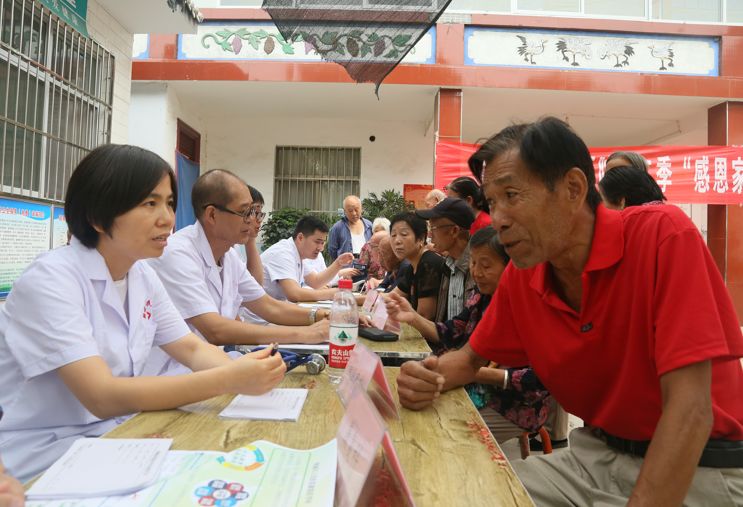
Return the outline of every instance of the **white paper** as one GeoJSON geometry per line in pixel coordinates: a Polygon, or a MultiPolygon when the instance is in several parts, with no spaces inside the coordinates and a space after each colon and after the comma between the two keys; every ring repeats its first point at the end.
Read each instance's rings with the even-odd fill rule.
{"type": "Polygon", "coordinates": [[[220,413],[220,417],[242,419],[276,420],[285,421],[297,421],[307,396],[309,390],[298,388],[285,388],[281,389],[275,389],[261,396],[239,395],[220,413]]]}
{"type": "Polygon", "coordinates": [[[113,439],[81,438],[75,442],[61,458],[54,463],[32,487],[27,494],[28,500],[43,499],[81,498],[123,495],[140,490],[154,483],[160,475],[163,463],[173,439],[113,439]]]}
{"type": "Polygon", "coordinates": [[[171,451],[167,452],[158,480],[152,485],[140,491],[124,496],[97,497],[82,499],[74,499],[31,501],[26,502],[26,507],[147,507],[151,505],[151,498],[156,498],[159,491],[162,487],[162,482],[188,471],[192,470],[225,453],[213,451],[171,451]]]}

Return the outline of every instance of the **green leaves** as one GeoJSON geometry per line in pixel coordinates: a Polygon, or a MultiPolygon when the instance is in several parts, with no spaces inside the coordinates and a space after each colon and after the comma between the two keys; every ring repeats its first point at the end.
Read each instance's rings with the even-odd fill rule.
{"type": "Polygon", "coordinates": [[[385,217],[389,219],[400,212],[414,210],[413,206],[405,202],[403,195],[399,192],[392,189],[385,190],[379,195],[373,192],[369,193],[368,197],[362,200],[363,215],[368,219],[372,220],[378,217],[385,217]]]}

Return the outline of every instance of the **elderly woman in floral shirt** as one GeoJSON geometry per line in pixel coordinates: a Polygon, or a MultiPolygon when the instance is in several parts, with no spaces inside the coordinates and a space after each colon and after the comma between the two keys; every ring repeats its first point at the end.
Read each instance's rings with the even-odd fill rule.
{"type": "MultiPolygon", "coordinates": [[[[388,314],[399,321],[408,323],[417,329],[428,341],[437,355],[460,348],[466,344],[488,305],[502,273],[510,259],[498,241],[491,226],[476,232],[470,240],[470,271],[477,284],[477,290],[465,304],[465,309],[452,320],[434,323],[417,314],[405,299],[392,294],[387,301],[388,314]]],[[[517,437],[525,430],[535,432],[545,423],[550,405],[550,395],[530,368],[510,368],[506,370],[493,367],[482,368],[478,376],[479,383],[467,385],[466,390],[496,439],[501,442],[517,437]]]]}

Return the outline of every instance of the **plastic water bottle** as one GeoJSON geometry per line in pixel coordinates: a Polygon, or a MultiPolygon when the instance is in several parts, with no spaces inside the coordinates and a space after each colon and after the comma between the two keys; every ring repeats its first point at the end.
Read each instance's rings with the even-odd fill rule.
{"type": "Polygon", "coordinates": [[[331,383],[335,384],[339,382],[358,337],[358,311],[356,300],[351,291],[352,285],[352,280],[343,279],[339,281],[339,288],[334,297],[331,309],[330,324],[329,350],[328,373],[331,383]]]}

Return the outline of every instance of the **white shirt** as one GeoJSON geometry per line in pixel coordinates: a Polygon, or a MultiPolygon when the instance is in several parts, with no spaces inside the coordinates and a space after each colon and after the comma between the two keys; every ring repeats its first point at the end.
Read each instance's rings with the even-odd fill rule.
{"type": "Polygon", "coordinates": [[[352,246],[352,253],[359,254],[363,246],[366,242],[366,238],[363,232],[360,234],[351,234],[352,246]]]}
{"type": "MultiPolygon", "coordinates": [[[[303,259],[303,280],[309,274],[314,273],[318,273],[323,271],[327,269],[327,265],[321,252],[315,259],[303,259]]],[[[327,286],[337,286],[339,278],[337,274],[336,274],[333,279],[328,282],[327,286]]]]}
{"type": "Polygon", "coordinates": [[[304,284],[303,273],[303,264],[293,238],[291,238],[281,240],[273,245],[261,254],[261,259],[264,270],[264,288],[269,295],[278,300],[287,300],[287,296],[281,287],[278,281],[287,279],[294,280],[301,286],[304,284]]]}
{"type": "Polygon", "coordinates": [[[75,439],[86,436],[100,436],[127,418],[101,420],[88,411],[65,385],[55,370],[83,358],[101,356],[116,377],[140,376],[152,348],[170,343],[188,334],[188,328],[171,302],[159,279],[145,262],[136,262],[128,272],[128,321],[124,307],[102,256],[94,249],[89,249],[73,238],[69,247],[56,249],[37,257],[16,282],[6,303],[0,310],[0,403],[6,414],[0,422],[0,454],[10,473],[23,482],[28,480],[49,466],[65,452],[75,439]]]}
{"type": "MultiPolygon", "coordinates": [[[[235,319],[242,303],[256,300],[264,296],[265,292],[252,276],[234,248],[227,251],[221,261],[222,266],[217,265],[207,238],[201,224],[197,222],[178,231],[169,238],[167,247],[161,257],[147,260],[158,275],[183,319],[187,319],[208,313],[216,313],[231,320],[235,319]]],[[[144,373],[151,375],[175,374],[188,372],[186,368],[159,349],[154,349],[144,373]]],[[[190,329],[203,339],[203,337],[194,326],[189,325],[190,329]]]]}

